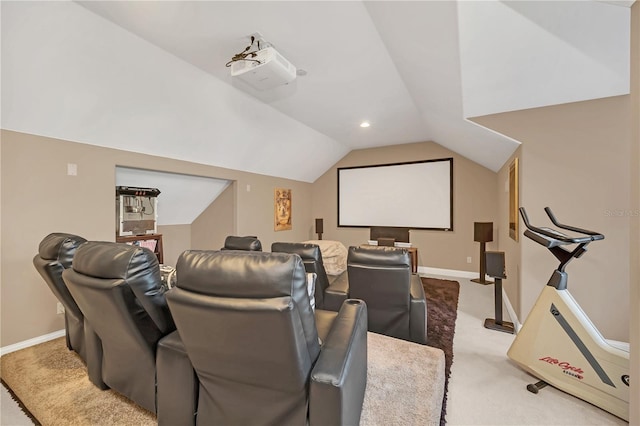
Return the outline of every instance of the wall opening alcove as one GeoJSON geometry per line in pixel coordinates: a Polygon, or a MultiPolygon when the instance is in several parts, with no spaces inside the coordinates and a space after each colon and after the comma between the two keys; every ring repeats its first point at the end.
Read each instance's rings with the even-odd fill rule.
{"type": "Polygon", "coordinates": [[[157,204],[157,219],[158,233],[163,235],[164,257],[166,264],[175,265],[178,256],[182,251],[192,248],[191,236],[192,232],[191,226],[198,217],[213,204],[224,191],[229,188],[232,181],[223,179],[126,167],[116,165],[114,192],[114,215],[116,215],[115,206],[115,186],[125,186],[147,188],[156,188],[160,191],[157,204]]]}

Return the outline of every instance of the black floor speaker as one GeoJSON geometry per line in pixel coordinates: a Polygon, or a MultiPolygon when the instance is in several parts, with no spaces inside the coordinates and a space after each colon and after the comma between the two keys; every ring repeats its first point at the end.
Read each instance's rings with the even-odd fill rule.
{"type": "Polygon", "coordinates": [[[495,279],[494,292],[494,301],[495,319],[487,318],[484,323],[484,327],[490,329],[514,334],[514,327],[513,323],[502,320],[502,306],[503,302],[502,297],[502,279],[506,279],[505,255],[504,252],[489,251],[485,253],[486,259],[486,274],[495,279]]]}

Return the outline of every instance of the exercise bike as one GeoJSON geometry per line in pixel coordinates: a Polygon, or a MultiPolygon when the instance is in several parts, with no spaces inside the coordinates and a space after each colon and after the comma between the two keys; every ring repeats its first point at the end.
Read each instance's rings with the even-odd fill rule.
{"type": "Polygon", "coordinates": [[[578,236],[570,236],[557,230],[545,227],[535,227],[530,224],[524,207],[519,209],[526,228],[524,235],[549,249],[560,263],[545,286],[508,352],[508,356],[525,370],[542,380],[538,383],[528,385],[527,389],[534,393],[548,384],[597,406],[625,420],[629,420],[629,343],[606,340],[600,333],[568,291],[565,268],[570,261],[583,255],[589,243],[605,239],[603,234],[559,223],[550,209],[546,206],[545,211],[553,224],[558,228],[568,231],[578,236]]]}

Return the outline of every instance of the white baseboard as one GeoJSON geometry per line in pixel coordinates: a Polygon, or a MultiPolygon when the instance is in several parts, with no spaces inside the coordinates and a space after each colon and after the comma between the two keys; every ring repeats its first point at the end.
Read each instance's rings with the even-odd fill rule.
{"type": "Polygon", "coordinates": [[[0,356],[23,349],[32,346],[52,340],[60,337],[65,336],[65,330],[63,329],[44,335],[40,336],[0,348],[0,356]]]}
{"type": "MultiPolygon", "coordinates": [[[[474,279],[480,277],[477,272],[444,269],[420,266],[417,273],[429,275],[436,275],[461,278],[474,279]]],[[[517,333],[523,325],[519,321],[514,309],[503,287],[502,289],[503,301],[509,316],[514,325],[515,332],[517,333]]],[[[492,277],[486,276],[486,280],[492,280],[492,277]]]]}
{"type": "Polygon", "coordinates": [[[477,272],[454,270],[437,268],[420,266],[418,268],[418,273],[433,275],[438,275],[454,277],[467,278],[471,279],[476,278],[479,276],[477,272]]]}
{"type": "Polygon", "coordinates": [[[512,323],[514,324],[514,331],[516,335],[522,326],[522,325],[519,321],[514,309],[513,308],[503,286],[502,290],[503,302],[505,306],[512,323]]]}

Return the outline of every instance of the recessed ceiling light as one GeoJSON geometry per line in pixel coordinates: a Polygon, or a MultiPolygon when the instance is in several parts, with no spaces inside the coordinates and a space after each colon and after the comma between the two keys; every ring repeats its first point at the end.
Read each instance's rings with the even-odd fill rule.
{"type": "Polygon", "coordinates": [[[363,121],[360,125],[360,127],[365,128],[370,127],[370,123],[367,121],[363,121]]]}

